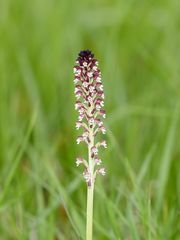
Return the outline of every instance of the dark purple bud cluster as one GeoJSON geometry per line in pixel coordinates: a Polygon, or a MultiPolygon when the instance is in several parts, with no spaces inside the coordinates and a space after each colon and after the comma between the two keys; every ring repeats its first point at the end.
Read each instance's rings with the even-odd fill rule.
{"type": "Polygon", "coordinates": [[[94,144],[94,138],[98,132],[106,133],[106,130],[103,124],[102,118],[105,118],[106,116],[105,110],[103,109],[104,105],[104,95],[103,86],[101,80],[101,73],[98,67],[98,63],[94,56],[92,52],[88,50],[85,50],[80,52],[76,61],[76,65],[74,67],[74,72],[75,78],[74,78],[76,102],[75,107],[79,114],[78,120],[76,123],[76,129],[83,129],[82,135],[77,138],[77,145],[81,142],[85,142],[88,146],[90,152],[91,158],[87,164],[87,161],[81,158],[78,158],[77,165],[81,164],[85,165],[85,170],[83,174],[85,179],[88,183],[94,181],[93,177],[96,173],[105,174],[104,168],[96,169],[94,172],[94,168],[96,165],[100,165],[101,161],[97,156],[99,146],[107,147],[106,142],[102,141],[98,143],[94,144]]]}

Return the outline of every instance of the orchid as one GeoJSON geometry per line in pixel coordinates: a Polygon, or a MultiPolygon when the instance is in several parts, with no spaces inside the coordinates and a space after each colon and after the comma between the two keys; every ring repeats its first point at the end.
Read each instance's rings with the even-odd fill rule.
{"type": "Polygon", "coordinates": [[[93,207],[93,202],[94,184],[97,174],[103,175],[107,174],[104,167],[99,168],[102,162],[102,160],[98,157],[99,151],[99,147],[107,148],[107,144],[105,140],[99,142],[95,142],[95,138],[98,133],[106,134],[106,130],[104,125],[102,119],[106,117],[106,113],[104,109],[104,95],[103,86],[101,78],[101,73],[98,67],[98,62],[95,58],[93,53],[89,50],[85,50],[80,52],[76,61],[76,64],[73,69],[74,73],[74,80],[75,88],[74,92],[76,97],[75,110],[77,110],[79,115],[76,124],[76,129],[78,130],[81,128],[83,131],[81,135],[77,137],[77,144],[83,142],[87,145],[88,149],[88,162],[84,158],[78,157],[76,160],[76,166],[84,165],[84,169],[83,176],[87,184],[88,189],[87,192],[87,215],[86,236],[86,240],[92,240],[92,229],[93,207]]]}

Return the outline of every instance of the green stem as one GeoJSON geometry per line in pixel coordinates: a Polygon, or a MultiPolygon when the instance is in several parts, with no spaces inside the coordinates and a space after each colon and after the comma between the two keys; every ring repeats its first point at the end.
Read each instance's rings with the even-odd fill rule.
{"type": "Polygon", "coordinates": [[[93,203],[94,187],[94,183],[89,187],[87,189],[87,216],[86,231],[86,240],[92,240],[93,224],[93,203]]]}
{"type": "Polygon", "coordinates": [[[89,127],[89,133],[90,143],[88,147],[89,167],[89,171],[91,176],[91,180],[87,187],[87,209],[86,232],[86,240],[92,240],[93,234],[93,204],[94,186],[94,164],[93,160],[91,156],[91,149],[94,145],[94,138],[93,129],[90,129],[89,127]]]}

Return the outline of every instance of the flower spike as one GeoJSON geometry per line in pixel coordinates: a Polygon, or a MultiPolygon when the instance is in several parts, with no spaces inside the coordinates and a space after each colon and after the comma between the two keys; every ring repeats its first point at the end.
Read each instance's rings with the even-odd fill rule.
{"type": "Polygon", "coordinates": [[[89,152],[89,158],[88,162],[84,162],[83,158],[77,158],[76,163],[77,167],[81,164],[85,165],[85,170],[83,174],[88,186],[94,185],[95,177],[94,179],[95,172],[105,176],[105,168],[97,169],[96,170],[96,166],[101,164],[101,161],[98,157],[98,149],[100,146],[107,147],[106,141],[105,140],[95,143],[95,137],[98,132],[105,134],[106,132],[102,119],[106,116],[104,108],[104,95],[103,86],[101,78],[101,73],[98,67],[98,63],[93,54],[90,50],[85,50],[80,52],[76,61],[76,64],[73,69],[74,73],[74,77],[75,89],[74,91],[76,99],[75,108],[79,114],[78,120],[76,123],[76,129],[79,130],[80,128],[83,129],[83,133],[77,139],[77,144],[83,141],[87,143],[89,152]]]}

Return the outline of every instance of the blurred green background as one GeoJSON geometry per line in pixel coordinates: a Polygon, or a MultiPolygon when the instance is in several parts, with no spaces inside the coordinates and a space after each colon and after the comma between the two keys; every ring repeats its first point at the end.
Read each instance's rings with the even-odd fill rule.
{"type": "Polygon", "coordinates": [[[85,239],[86,186],[82,178],[82,169],[75,168],[75,156],[86,153],[85,147],[76,146],[75,138],[79,133],[75,131],[75,122],[78,116],[74,109],[75,100],[72,69],[79,50],[90,48],[99,61],[105,90],[105,105],[107,112],[106,120],[108,149],[100,154],[107,171],[107,176],[97,178],[95,193],[94,224],[94,240],[180,240],[180,145],[179,141],[180,125],[179,115],[180,109],[180,0],[152,0],[148,1],[122,0],[93,0],[89,1],[55,0],[0,0],[0,7],[0,240],[66,240],[85,239]]]}

